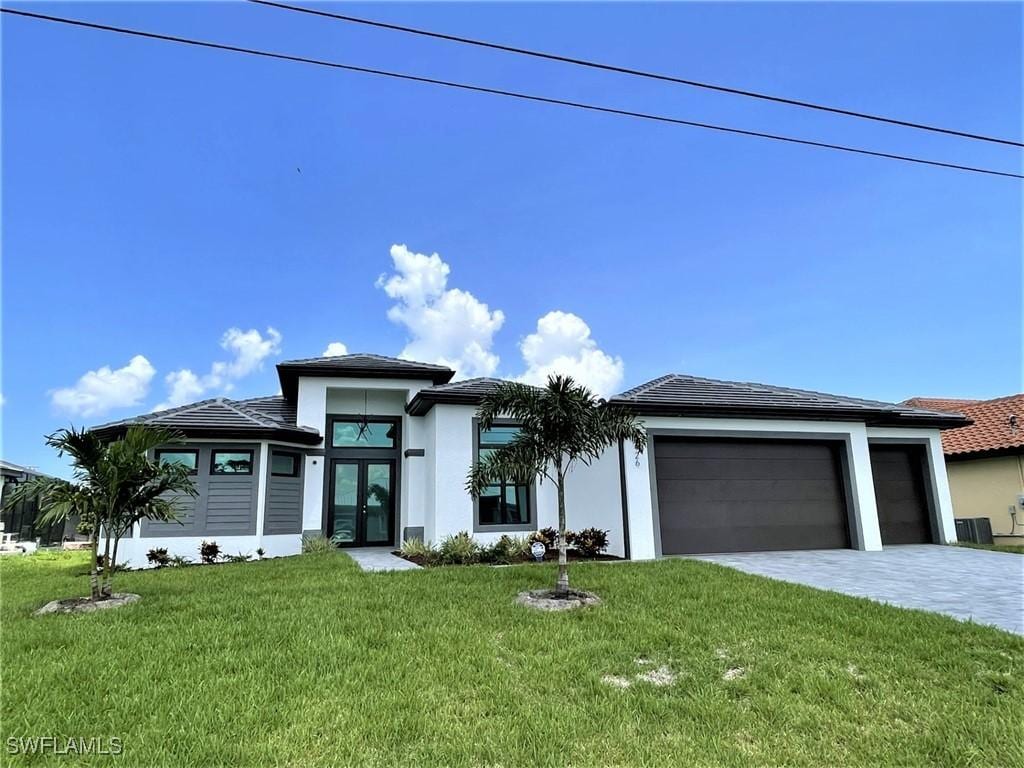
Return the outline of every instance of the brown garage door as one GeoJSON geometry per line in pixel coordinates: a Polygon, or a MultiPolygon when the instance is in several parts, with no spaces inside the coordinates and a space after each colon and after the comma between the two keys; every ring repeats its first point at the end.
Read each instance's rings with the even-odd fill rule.
{"type": "Polygon", "coordinates": [[[706,439],[660,439],[655,442],[655,464],[662,550],[663,554],[800,549],[841,548],[850,547],[849,528],[837,444],[833,442],[766,440],[706,439]]]}
{"type": "Polygon", "coordinates": [[[933,539],[924,482],[924,458],[923,447],[914,445],[877,445],[870,445],[871,462],[881,535],[883,545],[894,544],[932,543],[933,539]]]}

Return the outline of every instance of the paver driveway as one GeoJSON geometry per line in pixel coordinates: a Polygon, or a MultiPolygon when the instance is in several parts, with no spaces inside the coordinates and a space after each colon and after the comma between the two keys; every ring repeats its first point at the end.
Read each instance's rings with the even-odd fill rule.
{"type": "Polygon", "coordinates": [[[738,553],[692,556],[755,574],[907,607],[943,613],[958,619],[993,625],[1018,634],[1024,634],[1024,555],[949,546],[925,545],[890,546],[879,552],[831,550],[738,553]]]}

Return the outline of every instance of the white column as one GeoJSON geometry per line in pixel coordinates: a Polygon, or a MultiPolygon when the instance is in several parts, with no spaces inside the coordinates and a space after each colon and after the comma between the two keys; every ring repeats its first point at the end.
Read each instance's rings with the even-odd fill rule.
{"type": "Polygon", "coordinates": [[[260,444],[260,458],[258,476],[256,520],[256,549],[262,548],[262,539],[266,511],[268,470],[270,462],[269,443],[263,440],[260,444]]]}
{"type": "Polygon", "coordinates": [[[302,527],[303,531],[322,531],[323,519],[323,504],[325,461],[325,456],[305,456],[303,491],[303,518],[302,527]]]}
{"type": "Polygon", "coordinates": [[[857,541],[853,542],[857,549],[868,551],[878,551],[882,549],[881,537],[866,428],[862,425],[851,426],[849,466],[852,483],[851,492],[854,510],[855,536],[857,541]]]}
{"type": "Polygon", "coordinates": [[[647,449],[638,456],[627,445],[625,457],[625,474],[630,546],[630,559],[635,560],[647,560],[656,558],[658,554],[654,534],[654,517],[649,462],[651,443],[649,439],[647,449]]]}
{"type": "Polygon", "coordinates": [[[955,528],[954,513],[940,433],[936,430],[933,434],[929,436],[926,450],[934,498],[938,528],[938,538],[941,543],[957,543],[957,537],[955,528]]]}

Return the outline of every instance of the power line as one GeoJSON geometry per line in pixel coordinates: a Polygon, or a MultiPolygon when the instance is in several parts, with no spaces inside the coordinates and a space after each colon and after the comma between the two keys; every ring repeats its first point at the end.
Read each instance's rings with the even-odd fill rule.
{"type": "Polygon", "coordinates": [[[328,18],[346,22],[396,31],[538,58],[590,68],[678,84],[852,117],[976,140],[1020,147],[1024,147],[1023,142],[976,134],[815,103],[657,73],[491,42],[326,11],[267,0],[247,0],[255,4],[328,18]]]}
{"type": "Polygon", "coordinates": [[[329,68],[500,96],[670,124],[693,127],[851,153],[995,176],[1024,179],[1024,175],[951,163],[760,132],[578,102],[401,73],[299,56],[150,32],[7,8],[0,8],[3,13],[52,22],[145,38],[319,66],[329,68]]]}

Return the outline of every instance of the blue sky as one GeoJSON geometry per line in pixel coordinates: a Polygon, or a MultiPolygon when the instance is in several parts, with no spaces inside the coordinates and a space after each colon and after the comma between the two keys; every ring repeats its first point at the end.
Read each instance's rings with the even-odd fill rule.
{"type": "MultiPolygon", "coordinates": [[[[918,395],[993,397],[1021,389],[1022,183],[620,118],[4,17],[3,23],[3,447],[3,458],[58,471],[41,435],[70,423],[91,424],[144,412],[178,394],[248,396],[277,392],[275,361],[321,354],[335,340],[353,351],[426,352],[474,371],[530,378],[561,362],[620,390],[669,371],[766,382],[892,400],[918,395]]],[[[463,4],[344,5],[351,13],[1010,138],[1021,136],[1021,6],[1014,4],[463,4]]],[[[33,9],[78,18],[1019,172],[1017,150],[453,45],[243,4],[47,4],[33,9]]]]}

